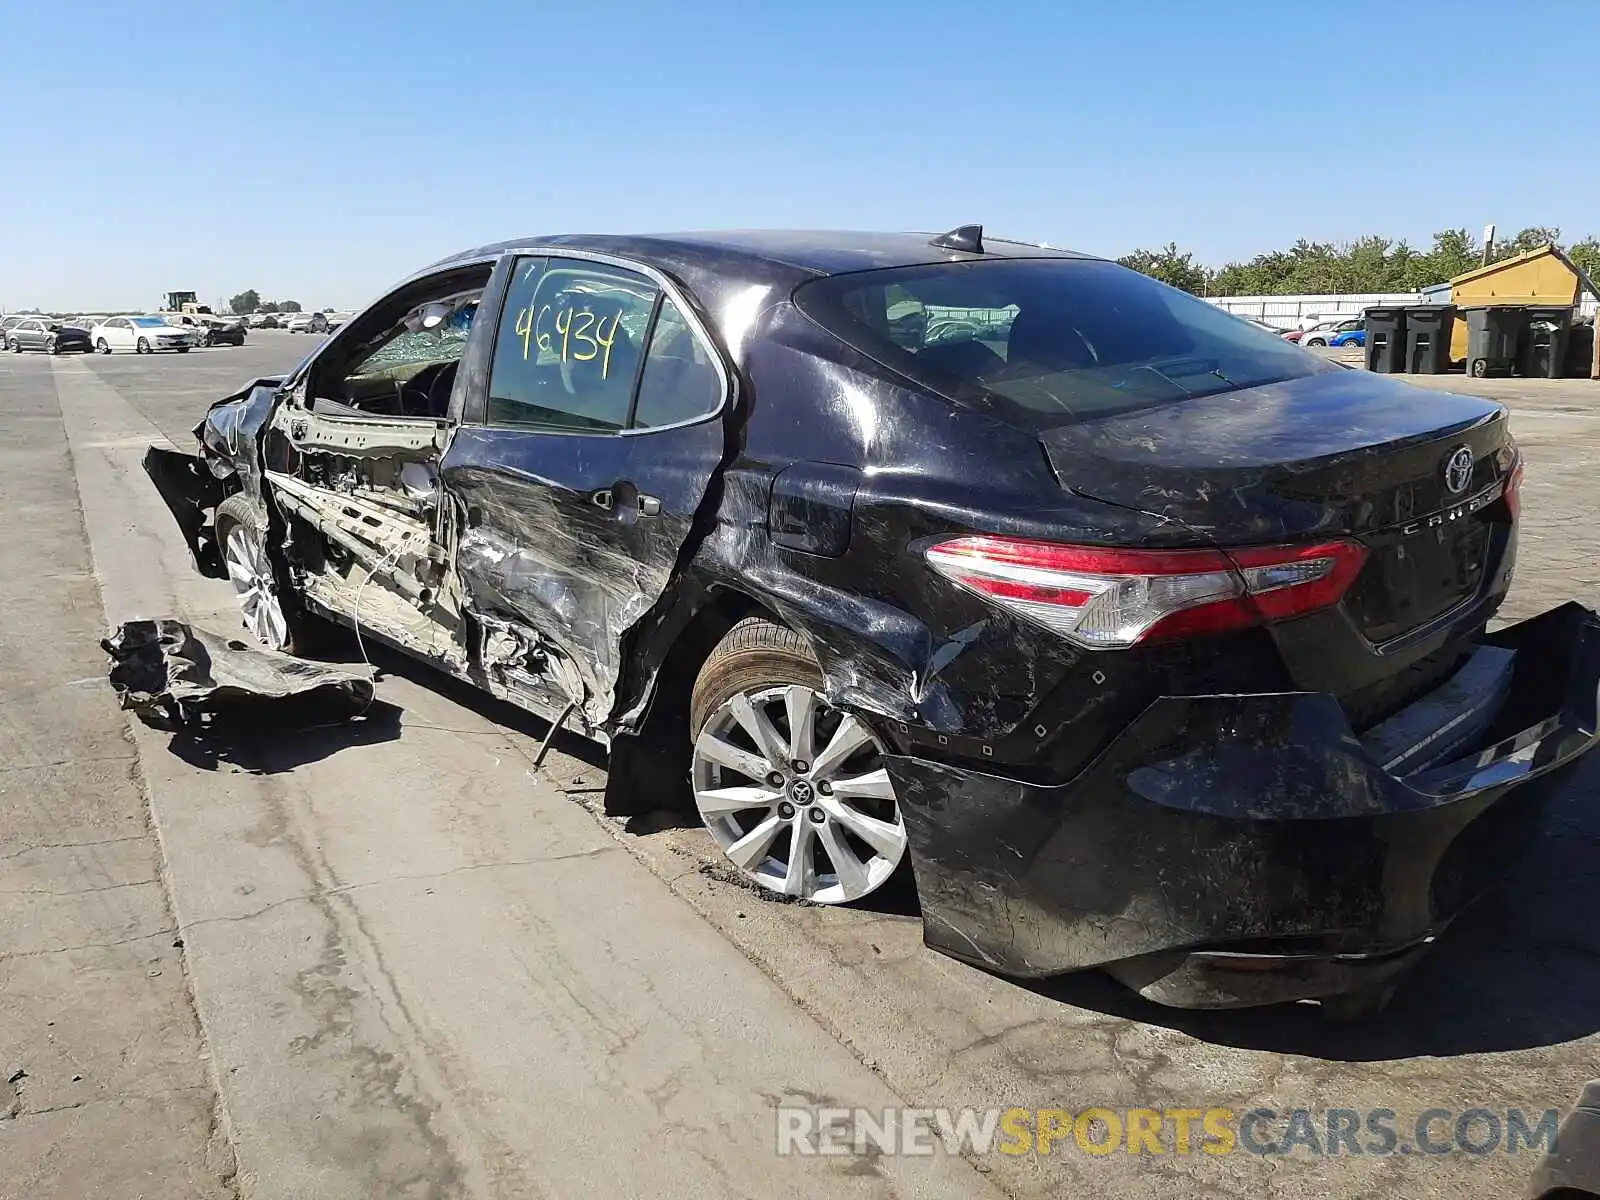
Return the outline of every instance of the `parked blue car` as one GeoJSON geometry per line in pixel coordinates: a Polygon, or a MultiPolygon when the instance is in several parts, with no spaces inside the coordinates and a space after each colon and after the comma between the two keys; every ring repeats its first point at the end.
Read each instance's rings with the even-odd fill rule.
{"type": "Polygon", "coordinates": [[[1350,346],[1365,347],[1365,331],[1364,327],[1351,330],[1342,330],[1334,334],[1329,340],[1330,347],[1346,347],[1350,346]]]}

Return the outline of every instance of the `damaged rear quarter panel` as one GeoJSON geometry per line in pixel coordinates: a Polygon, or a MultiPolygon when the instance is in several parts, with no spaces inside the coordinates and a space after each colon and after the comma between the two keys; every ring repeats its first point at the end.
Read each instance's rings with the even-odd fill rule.
{"type": "Polygon", "coordinates": [[[715,584],[747,594],[806,637],[823,671],[829,700],[907,732],[977,757],[1022,725],[1044,695],[1089,654],[950,585],[926,568],[921,550],[937,538],[978,531],[1087,542],[1145,539],[1150,544],[1181,542],[1185,530],[1062,490],[1036,438],[1002,422],[902,386],[784,303],[771,311],[767,323],[747,344],[742,365],[749,397],[720,483],[722,498],[692,566],[715,584]],[[775,543],[768,525],[773,479],[795,464],[829,464],[858,472],[848,544],[841,555],[812,554],[775,543]]]}

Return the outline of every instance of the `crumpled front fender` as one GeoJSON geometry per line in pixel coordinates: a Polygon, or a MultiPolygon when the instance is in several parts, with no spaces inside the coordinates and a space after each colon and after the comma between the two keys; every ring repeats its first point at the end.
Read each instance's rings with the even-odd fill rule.
{"type": "Polygon", "coordinates": [[[226,572],[214,535],[212,512],[223,498],[223,485],[198,456],[151,445],[143,460],[143,466],[164,502],[173,514],[200,574],[213,578],[225,578],[226,572]]]}

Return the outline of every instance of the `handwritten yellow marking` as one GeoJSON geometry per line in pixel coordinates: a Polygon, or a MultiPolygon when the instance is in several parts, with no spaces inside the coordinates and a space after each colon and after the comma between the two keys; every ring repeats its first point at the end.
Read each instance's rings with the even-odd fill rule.
{"type": "Polygon", "coordinates": [[[525,362],[529,355],[529,338],[534,328],[532,306],[519,309],[513,331],[521,337],[525,362]]]}
{"type": "Polygon", "coordinates": [[[524,361],[528,359],[533,348],[555,355],[560,362],[588,362],[603,354],[601,380],[608,379],[610,359],[621,317],[620,311],[608,321],[599,317],[588,307],[569,306],[554,313],[550,327],[546,328],[546,318],[552,316],[552,306],[546,303],[535,311],[531,305],[518,310],[513,331],[521,338],[524,361]],[[554,344],[551,330],[562,339],[559,354],[554,344]]]}

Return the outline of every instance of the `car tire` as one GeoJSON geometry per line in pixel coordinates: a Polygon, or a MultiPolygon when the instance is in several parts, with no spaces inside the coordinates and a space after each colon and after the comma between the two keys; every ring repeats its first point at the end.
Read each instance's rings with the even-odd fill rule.
{"type": "Polygon", "coordinates": [[[104,338],[96,340],[95,350],[102,355],[108,355],[112,353],[111,348],[104,338]]]}
{"type": "Polygon", "coordinates": [[[201,335],[198,344],[203,348],[210,348],[214,343],[212,332],[208,331],[201,335]]]}
{"type": "Polygon", "coordinates": [[[732,627],[702,665],[690,696],[691,786],[702,823],[743,881],[790,898],[831,905],[858,901],[888,883],[908,862],[906,831],[885,765],[886,746],[863,720],[826,702],[822,672],[804,640],[793,631],[763,618],[748,618],[732,627]]]}
{"type": "Polygon", "coordinates": [[[46,341],[45,349],[47,353],[53,356],[58,355],[60,351],[58,343],[53,339],[46,341]]]}
{"type": "Polygon", "coordinates": [[[177,347],[176,352],[180,354],[184,354],[188,353],[191,348],[186,346],[184,347],[177,347]]]}
{"type": "Polygon", "coordinates": [[[229,583],[233,586],[244,626],[260,645],[289,654],[304,654],[312,647],[313,637],[305,613],[289,583],[287,572],[276,555],[271,552],[258,506],[242,493],[236,493],[218,505],[214,525],[216,541],[229,583]]]}
{"type": "Polygon", "coordinates": [[[135,349],[137,354],[148,354],[152,352],[149,342],[146,338],[140,337],[136,343],[135,349]]]}
{"type": "Polygon", "coordinates": [[[1324,340],[1319,338],[1320,339],[1311,339],[1304,344],[1309,347],[1324,347],[1328,344],[1324,340]]]}
{"type": "Polygon", "coordinates": [[[10,339],[8,344],[10,351],[14,354],[22,354],[22,347],[20,342],[15,339],[10,339]]]}
{"type": "Polygon", "coordinates": [[[1487,377],[1488,372],[1488,364],[1486,359],[1480,358],[1475,358],[1470,361],[1468,369],[1471,376],[1479,378],[1487,377]]]}

